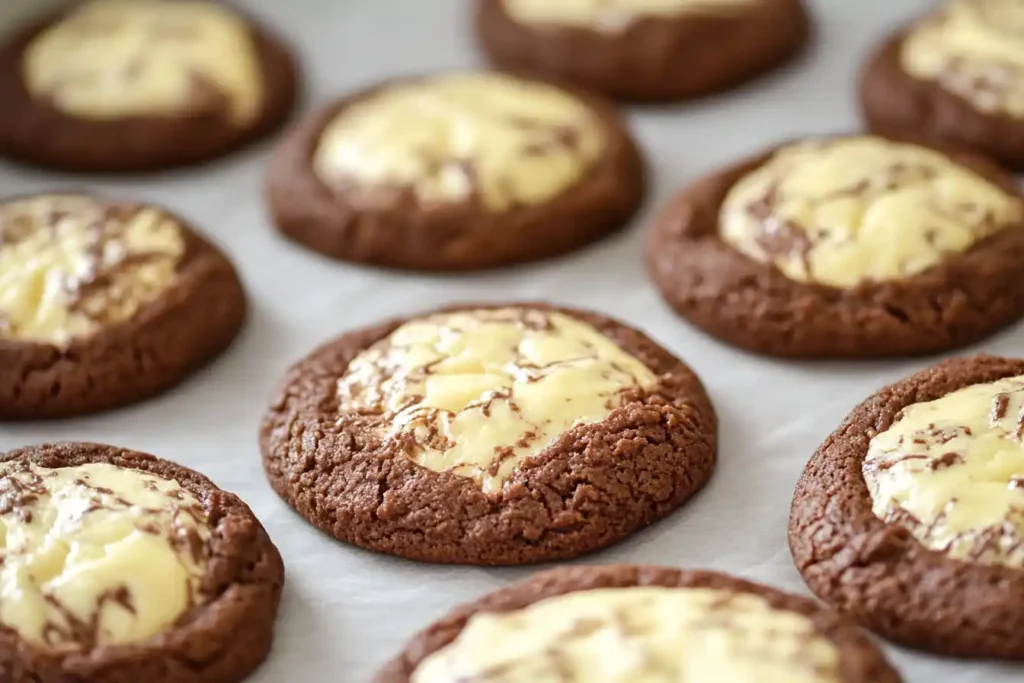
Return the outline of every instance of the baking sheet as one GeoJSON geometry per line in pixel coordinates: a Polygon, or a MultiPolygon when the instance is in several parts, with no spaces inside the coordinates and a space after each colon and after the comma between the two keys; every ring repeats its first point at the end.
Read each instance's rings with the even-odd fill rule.
{"type": "MultiPolygon", "coordinates": [[[[799,64],[742,90],[702,102],[668,109],[634,109],[629,117],[652,163],[654,187],[646,209],[629,231],[564,259],[483,276],[446,277],[396,274],[329,261],[281,240],[269,226],[260,191],[270,143],[204,168],[138,179],[101,180],[33,171],[0,164],[0,194],[9,195],[80,186],[164,203],[193,221],[223,245],[241,269],[252,301],[252,317],[239,343],[215,365],[170,394],[135,407],[102,416],[44,424],[0,425],[0,450],[52,440],[100,441],[147,451],[197,469],[248,501],[284,554],[288,575],[274,652],[252,681],[364,682],[415,631],[459,603],[529,575],[534,569],[453,568],[416,564],[360,551],[321,535],[278,500],[263,478],[255,434],[268,397],[286,367],[319,343],[350,328],[458,300],[546,299],[605,312],[636,325],[689,362],[706,382],[721,419],[720,464],[708,489],[676,514],[615,547],[580,560],[595,563],[628,562],[716,568],[797,592],[806,592],[792,564],[785,540],[789,499],[804,462],[851,407],[882,384],[914,371],[925,362],[809,364],[759,359],[720,345],[692,329],[669,313],[647,280],[640,257],[642,231],[648,217],[675,189],[715,167],[790,136],[850,130],[857,125],[853,94],[854,72],[865,50],[887,30],[926,7],[927,0],[820,0],[814,4],[819,28],[816,44],[799,64]]],[[[468,0],[253,0],[241,3],[276,25],[295,45],[303,59],[312,106],[346,90],[388,76],[479,64],[466,27],[468,0]]],[[[1011,682],[1024,678],[1024,667],[943,661],[888,647],[888,651],[909,682],[1011,682]]],[[[1018,327],[976,347],[995,353],[1020,356],[1024,328],[1018,327]]],[[[0,11],[15,11],[34,0],[7,0],[0,11]]]]}

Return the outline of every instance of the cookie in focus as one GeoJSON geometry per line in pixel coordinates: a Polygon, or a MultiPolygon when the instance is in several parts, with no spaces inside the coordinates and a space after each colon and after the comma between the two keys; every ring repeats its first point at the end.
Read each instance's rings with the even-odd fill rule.
{"type": "Polygon", "coordinates": [[[367,549],[437,563],[511,565],[570,558],[609,545],[671,513],[703,487],[713,471],[716,454],[716,417],[699,379],[687,366],[635,329],[598,314],[534,303],[524,304],[464,306],[437,311],[352,332],[322,346],[291,368],[264,420],[260,438],[266,471],[274,490],[311,523],[339,539],[367,549]]]}
{"type": "Polygon", "coordinates": [[[75,679],[101,683],[144,681],[148,683],[230,683],[243,680],[269,653],[284,576],[282,559],[255,516],[240,499],[219,489],[201,474],[149,455],[96,444],[69,443],[20,449],[0,455],[1,598],[0,603],[0,664],[9,683],[75,679]]]}
{"type": "Polygon", "coordinates": [[[810,588],[820,597],[883,636],[905,646],[945,655],[978,658],[1024,659],[1024,615],[1016,598],[1024,589],[1024,452],[1021,447],[1021,415],[1024,410],[1024,361],[987,356],[948,360],[882,389],[855,408],[810,460],[795,491],[788,536],[795,563],[810,588]]]}

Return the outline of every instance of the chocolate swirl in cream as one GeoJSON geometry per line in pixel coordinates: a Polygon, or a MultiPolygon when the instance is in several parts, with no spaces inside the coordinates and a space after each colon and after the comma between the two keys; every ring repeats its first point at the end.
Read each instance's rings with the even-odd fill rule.
{"type": "Polygon", "coordinates": [[[1012,377],[989,383],[970,386],[929,402],[913,404],[902,410],[891,427],[873,437],[862,469],[871,495],[875,514],[883,520],[906,527],[923,546],[956,559],[1024,568],[1024,377],[1012,377]]]}
{"type": "Polygon", "coordinates": [[[94,463],[52,470],[34,465],[7,468],[0,480],[0,622],[37,647],[56,650],[81,650],[140,641],[172,628],[183,615],[203,601],[202,580],[208,558],[209,526],[204,508],[196,498],[176,482],[138,471],[107,464],[94,463]]]}
{"type": "Polygon", "coordinates": [[[0,203],[0,338],[65,346],[75,339],[91,335],[104,326],[128,320],[146,304],[154,300],[172,285],[185,248],[178,222],[158,208],[110,203],[83,195],[44,195],[0,203]]]}
{"type": "Polygon", "coordinates": [[[657,382],[657,377],[642,363],[590,325],[562,313],[511,308],[436,314],[410,321],[353,359],[337,386],[341,410],[363,412],[375,422],[374,433],[390,442],[405,456],[434,471],[445,471],[479,480],[485,492],[497,493],[522,462],[541,451],[554,439],[576,425],[598,423],[629,399],[657,382]]]}

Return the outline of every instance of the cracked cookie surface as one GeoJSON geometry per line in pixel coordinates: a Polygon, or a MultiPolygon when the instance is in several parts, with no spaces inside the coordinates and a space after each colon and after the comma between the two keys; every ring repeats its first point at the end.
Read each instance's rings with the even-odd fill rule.
{"type": "Polygon", "coordinates": [[[57,417],[103,410],[138,401],[170,387],[227,347],[241,328],[247,304],[235,270],[220,251],[191,230],[183,221],[160,207],[109,200],[85,194],[47,194],[0,201],[0,419],[57,417]]]}
{"type": "Polygon", "coordinates": [[[700,489],[710,476],[715,462],[716,417],[700,381],[690,369],[639,332],[600,315],[539,304],[460,306],[353,332],[321,347],[291,368],[264,420],[260,435],[265,467],[273,488],[303,516],[330,535],[366,548],[423,561],[475,564],[520,564],[568,558],[608,545],[670,513],[700,489]]]}
{"type": "Polygon", "coordinates": [[[900,683],[900,676],[855,625],[811,601],[723,574],[648,566],[611,565],[561,568],[541,573],[460,607],[413,637],[407,648],[379,672],[374,683],[421,683],[469,679],[503,683],[584,680],[592,683],[630,680],[648,683],[738,681],[829,683],[900,683]]]}
{"type": "Polygon", "coordinates": [[[1021,443],[1021,409],[1024,361],[986,355],[945,361],[884,388],[855,408],[810,460],[795,490],[788,537],[797,569],[815,594],[884,636],[906,646],[954,656],[1024,659],[1024,618],[1016,598],[1024,589],[1021,547],[1024,530],[1024,454],[1021,443]]]}
{"type": "Polygon", "coordinates": [[[143,680],[153,683],[229,683],[244,679],[268,654],[285,572],[280,555],[246,504],[196,472],[145,454],[97,444],[65,443],[20,449],[0,455],[0,666],[11,683],[74,679],[105,683],[124,683],[143,680]]]}
{"type": "Polygon", "coordinates": [[[277,226],[289,238],[334,258],[416,270],[466,270],[500,266],[557,255],[580,248],[624,226],[640,206],[646,187],[641,155],[619,115],[609,104],[591,95],[524,78],[492,72],[452,72],[386,82],[319,109],[297,125],[279,147],[268,173],[267,198],[277,226]]]}
{"type": "Polygon", "coordinates": [[[666,301],[687,319],[720,339],[760,354],[802,358],[910,356],[934,353],[972,343],[1019,319],[1024,312],[1021,258],[1024,254],[1024,199],[1011,175],[981,158],[873,136],[816,139],[786,144],[708,177],[684,190],[656,219],[647,236],[647,268],[666,301]]]}

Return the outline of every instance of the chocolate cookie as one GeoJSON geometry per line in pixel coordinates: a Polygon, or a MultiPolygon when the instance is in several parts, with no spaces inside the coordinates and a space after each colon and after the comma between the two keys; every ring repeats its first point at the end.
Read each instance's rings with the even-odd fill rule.
{"type": "Polygon", "coordinates": [[[853,624],[809,600],[723,574],[656,567],[615,565],[563,568],[544,572],[458,608],[414,637],[406,649],[377,675],[374,683],[439,683],[459,680],[510,683],[517,681],[585,681],[589,683],[649,680],[740,683],[775,680],[791,683],[899,683],[901,678],[867,637],[853,624]]]}
{"type": "Polygon", "coordinates": [[[476,0],[476,32],[479,45],[493,63],[504,69],[567,81],[621,100],[657,102],[686,99],[718,92],[738,85],[774,69],[793,58],[808,41],[811,23],[801,0],[588,0],[568,3],[545,0],[476,0]]]}
{"type": "Polygon", "coordinates": [[[448,308],[350,333],[319,348],[289,372],[262,425],[261,442],[265,468],[273,488],[304,517],[330,535],[368,549],[422,561],[493,565],[521,564],[569,558],[606,546],[672,512],[701,488],[711,475],[716,456],[716,417],[699,379],[687,366],[639,332],[598,314],[529,303],[448,308]]]}
{"type": "Polygon", "coordinates": [[[201,162],[220,156],[277,129],[291,113],[297,97],[297,74],[292,57],[276,38],[228,6],[206,0],[88,0],[66,13],[26,28],[0,51],[0,155],[40,166],[83,172],[124,172],[153,170],[201,162]]]}
{"type": "Polygon", "coordinates": [[[955,656],[1024,659],[1024,612],[1019,601],[1024,592],[1024,455],[1020,442],[1024,409],[1024,361],[981,356],[946,361],[885,388],[858,406],[820,448],[808,464],[795,492],[789,530],[790,546],[799,571],[816,594],[884,636],[906,646],[955,656]]]}
{"type": "Polygon", "coordinates": [[[40,681],[88,681],[92,683],[231,683],[242,680],[266,658],[271,646],[274,622],[285,576],[280,555],[246,504],[192,470],[144,454],[97,444],[68,443],[27,448],[0,455],[0,528],[4,531],[0,552],[0,666],[5,683],[36,683],[40,681]]]}
{"type": "Polygon", "coordinates": [[[160,208],[85,195],[57,194],[26,197],[0,202],[0,419],[28,419],[69,416],[119,407],[164,391],[227,348],[241,329],[247,311],[244,291],[233,266],[217,248],[191,230],[181,219],[160,208]]]}
{"type": "Polygon", "coordinates": [[[547,257],[571,251],[624,226],[638,209],[646,187],[640,154],[618,115],[601,100],[543,83],[485,72],[446,74],[389,82],[353,95],[313,113],[288,135],[274,158],[268,178],[268,199],[276,226],[291,239],[334,258],[409,269],[439,271],[485,268],[547,257]]]}
{"type": "Polygon", "coordinates": [[[938,6],[926,16],[885,40],[864,65],[860,79],[861,110],[869,128],[880,133],[954,145],[982,153],[1013,167],[1024,168],[1024,49],[1020,27],[1024,21],[1024,6],[1016,0],[954,0],[938,6]]]}
{"type": "Polygon", "coordinates": [[[1024,315],[1024,205],[1015,179],[982,158],[873,137],[838,137],[790,143],[721,171],[684,190],[657,218],[647,240],[647,268],[668,303],[691,322],[724,341],[758,353],[793,358],[853,358],[924,355],[974,343],[1024,315]]]}

